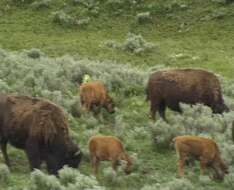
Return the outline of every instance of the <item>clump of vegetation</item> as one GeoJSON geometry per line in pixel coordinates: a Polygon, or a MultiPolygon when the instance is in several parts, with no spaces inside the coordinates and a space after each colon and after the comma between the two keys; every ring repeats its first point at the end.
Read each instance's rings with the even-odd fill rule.
{"type": "Polygon", "coordinates": [[[141,24],[150,23],[152,22],[152,18],[150,12],[141,12],[143,13],[139,13],[136,15],[136,19],[137,23],[141,24]]]}
{"type": "Polygon", "coordinates": [[[5,164],[0,164],[0,184],[6,184],[9,180],[10,176],[10,172],[8,168],[5,164]]]}
{"type": "Polygon", "coordinates": [[[40,9],[49,8],[51,4],[51,0],[39,0],[37,1],[36,1],[31,4],[32,8],[36,9],[40,9]]]}
{"type": "Polygon", "coordinates": [[[48,175],[39,170],[35,170],[31,175],[31,181],[30,188],[28,189],[35,190],[64,190],[60,184],[59,180],[53,175],[48,175]]]}
{"type": "Polygon", "coordinates": [[[56,177],[52,175],[48,175],[39,170],[35,170],[31,175],[31,182],[28,189],[33,190],[82,190],[86,189],[99,190],[105,190],[105,188],[99,185],[97,181],[94,177],[87,176],[82,174],[77,170],[66,167],[65,167],[59,171],[59,178],[56,178],[56,177]]]}
{"type": "Polygon", "coordinates": [[[212,2],[214,2],[222,4],[228,4],[234,2],[233,0],[212,0],[212,2]]]}
{"type": "Polygon", "coordinates": [[[156,190],[154,189],[163,190],[194,190],[196,189],[194,185],[193,186],[192,182],[187,179],[177,179],[175,178],[168,183],[159,184],[159,183],[151,185],[146,185],[142,188],[140,189],[143,190],[156,190]]]}
{"type": "Polygon", "coordinates": [[[22,53],[24,53],[30,58],[36,59],[40,58],[40,57],[45,55],[41,50],[36,48],[31,48],[33,49],[26,50],[22,53]]]}
{"type": "Polygon", "coordinates": [[[232,189],[234,188],[234,173],[232,172],[228,174],[225,178],[225,184],[227,184],[231,190],[232,189]]]}
{"type": "Polygon", "coordinates": [[[117,43],[113,41],[109,41],[105,43],[107,47],[112,48],[121,49],[121,50],[135,54],[138,54],[151,50],[156,47],[156,45],[152,43],[147,42],[142,36],[143,35],[137,35],[132,33],[128,33],[126,40],[122,43],[117,43]]]}
{"type": "Polygon", "coordinates": [[[76,19],[75,17],[69,15],[62,10],[54,12],[53,12],[52,16],[53,22],[63,26],[66,27],[80,26],[81,27],[86,25],[90,22],[90,18],[89,17],[85,18],[76,19]]]}
{"type": "Polygon", "coordinates": [[[127,65],[120,67],[113,63],[109,62],[104,62],[101,64],[98,62],[87,60],[75,60],[68,56],[61,57],[56,59],[43,56],[43,53],[34,49],[26,51],[22,53],[10,53],[3,51],[1,60],[0,61],[0,90],[7,92],[17,92],[21,94],[43,97],[47,98],[66,108],[69,113],[73,112],[75,114],[79,115],[79,110],[73,108],[80,103],[78,98],[77,100],[78,92],[78,88],[77,84],[81,83],[83,78],[87,74],[91,76],[93,80],[100,80],[105,83],[109,90],[116,92],[125,96],[142,93],[144,92],[143,86],[146,74],[146,73],[140,70],[131,68],[127,65]],[[21,78],[23,80],[17,80],[17,78],[21,78]],[[40,59],[36,58],[40,57],[40,59]]]}
{"type": "MultiPolygon", "coordinates": [[[[234,119],[233,112],[226,113],[222,116],[217,114],[213,114],[209,107],[198,104],[191,107],[185,104],[180,104],[183,111],[183,115],[177,114],[169,115],[170,119],[169,124],[160,119],[152,126],[152,130],[155,142],[157,146],[165,147],[170,145],[171,140],[175,137],[181,135],[200,135],[215,138],[216,134],[223,134],[231,129],[231,124],[234,119]]],[[[231,135],[227,138],[231,140],[231,135]]]]}

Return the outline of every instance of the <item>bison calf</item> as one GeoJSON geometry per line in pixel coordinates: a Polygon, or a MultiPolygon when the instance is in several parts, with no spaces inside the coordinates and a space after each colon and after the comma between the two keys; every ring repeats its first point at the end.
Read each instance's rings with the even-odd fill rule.
{"type": "Polygon", "coordinates": [[[111,161],[112,163],[112,167],[116,172],[118,164],[121,160],[125,160],[127,163],[125,170],[125,173],[128,174],[131,172],[132,162],[130,158],[125,152],[123,146],[121,142],[118,138],[111,136],[104,136],[98,135],[90,138],[89,143],[89,148],[91,159],[91,164],[93,169],[94,175],[97,175],[99,162],[102,161],[111,161]]]}
{"type": "Polygon", "coordinates": [[[91,82],[85,83],[80,86],[80,95],[81,105],[87,109],[89,111],[94,111],[94,109],[95,105],[98,109],[98,112],[102,106],[103,107],[110,113],[114,113],[115,111],[115,107],[114,103],[112,99],[108,94],[106,89],[103,83],[99,81],[94,81],[96,82],[91,82]]]}
{"type": "Polygon", "coordinates": [[[175,111],[181,112],[181,107],[180,109],[179,103],[184,103],[191,104],[202,103],[208,106],[212,109],[214,113],[221,113],[228,110],[227,106],[224,103],[221,91],[221,87],[218,78],[212,73],[204,70],[194,69],[176,69],[172,70],[159,71],[154,73],[150,76],[146,89],[147,100],[149,100],[151,104],[150,107],[151,116],[155,121],[155,115],[158,110],[160,116],[165,120],[165,111],[167,107],[175,111]]]}
{"type": "Polygon", "coordinates": [[[173,140],[177,154],[179,157],[178,164],[178,168],[179,176],[184,176],[184,166],[188,161],[193,160],[199,160],[200,162],[200,174],[203,175],[206,167],[209,167],[213,169],[215,173],[215,178],[222,180],[223,180],[224,176],[224,175],[228,173],[228,170],[226,165],[222,159],[221,159],[219,150],[217,144],[212,140],[207,138],[195,136],[179,136],[173,139],[173,140]]]}

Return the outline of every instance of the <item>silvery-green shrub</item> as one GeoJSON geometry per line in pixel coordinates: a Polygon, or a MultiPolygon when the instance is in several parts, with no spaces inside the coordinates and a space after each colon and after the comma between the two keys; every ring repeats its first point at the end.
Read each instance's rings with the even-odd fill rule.
{"type": "Polygon", "coordinates": [[[10,177],[10,172],[7,166],[8,165],[2,164],[0,164],[0,184],[3,184],[8,182],[10,177]]]}
{"type": "Polygon", "coordinates": [[[52,175],[48,175],[39,170],[34,170],[36,171],[32,172],[31,177],[30,184],[28,188],[31,190],[89,190],[87,189],[94,190],[105,190],[105,188],[99,185],[97,180],[96,180],[94,176],[87,176],[80,173],[77,169],[73,169],[68,167],[65,167],[59,171],[59,178],[56,177],[52,175]]]}
{"type": "Polygon", "coordinates": [[[53,175],[48,175],[39,170],[36,170],[31,173],[31,178],[30,183],[31,181],[30,188],[32,190],[65,190],[63,186],[62,187],[58,179],[53,175]]]}
{"type": "Polygon", "coordinates": [[[132,33],[128,33],[126,38],[124,42],[122,43],[118,43],[112,40],[106,42],[105,45],[110,48],[112,48],[121,49],[121,50],[135,54],[139,54],[153,49],[157,47],[157,45],[148,42],[144,39],[142,35],[138,34],[138,35],[132,33]]]}
{"type": "Polygon", "coordinates": [[[52,1],[50,0],[38,0],[34,2],[31,4],[32,9],[33,8],[36,9],[40,9],[49,8],[52,1]]]}

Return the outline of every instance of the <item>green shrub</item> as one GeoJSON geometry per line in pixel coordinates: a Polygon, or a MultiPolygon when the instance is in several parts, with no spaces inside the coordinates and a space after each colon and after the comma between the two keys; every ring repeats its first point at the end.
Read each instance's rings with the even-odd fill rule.
{"type": "Polygon", "coordinates": [[[132,33],[128,33],[126,40],[122,43],[117,43],[113,41],[108,41],[104,44],[108,47],[111,48],[121,49],[121,50],[135,54],[139,54],[153,49],[156,48],[156,45],[152,43],[147,42],[141,35],[137,35],[132,33]]]}
{"type": "Polygon", "coordinates": [[[9,180],[10,176],[10,172],[8,168],[5,164],[0,164],[0,184],[3,184],[1,185],[6,184],[9,180]]]}
{"type": "Polygon", "coordinates": [[[136,19],[137,23],[141,24],[150,23],[152,22],[152,18],[150,12],[141,12],[143,13],[139,13],[136,15],[136,19]]]}
{"type": "Polygon", "coordinates": [[[31,175],[31,179],[30,190],[65,190],[61,185],[59,181],[55,176],[51,175],[44,174],[43,172],[39,170],[34,170],[31,175]]]}
{"type": "MultiPolygon", "coordinates": [[[[182,104],[181,103],[181,107],[183,111],[183,114],[177,114],[169,115],[170,121],[167,123],[160,119],[155,124],[151,126],[153,135],[156,145],[164,147],[168,146],[173,138],[180,135],[199,135],[217,138],[217,134],[221,134],[226,135],[225,131],[231,130],[231,124],[234,119],[233,112],[226,113],[222,115],[217,114],[213,114],[210,108],[206,106],[200,104],[194,105],[192,108],[190,105],[182,104]]],[[[231,139],[231,135],[228,135],[228,139],[232,140],[231,139]]],[[[227,133],[231,134],[230,132],[227,133]]]]}
{"type": "Polygon", "coordinates": [[[34,2],[31,4],[32,9],[33,8],[36,9],[40,9],[49,8],[52,1],[50,0],[39,0],[34,2]]]}
{"type": "Polygon", "coordinates": [[[159,183],[151,185],[146,185],[142,188],[140,189],[143,190],[194,190],[196,189],[194,185],[189,180],[185,179],[177,179],[175,178],[168,183],[159,184],[159,183]]]}
{"type": "Polygon", "coordinates": [[[56,176],[48,175],[39,170],[35,170],[31,175],[31,180],[28,189],[33,190],[83,190],[87,189],[98,190],[105,190],[105,188],[99,185],[96,179],[92,176],[86,176],[82,174],[76,169],[68,168],[69,167],[65,167],[59,171],[59,178],[54,177],[56,176]]]}
{"type": "Polygon", "coordinates": [[[83,18],[78,19],[74,17],[69,15],[62,10],[54,12],[52,14],[52,19],[54,23],[56,23],[65,27],[72,27],[79,26],[81,27],[86,25],[90,22],[90,18],[89,17],[83,18]]]}
{"type": "Polygon", "coordinates": [[[30,58],[36,59],[42,57],[40,56],[45,56],[45,55],[41,50],[36,48],[31,48],[33,49],[26,50],[22,53],[24,53],[30,58]]]}
{"type": "Polygon", "coordinates": [[[232,173],[228,174],[225,178],[225,179],[224,183],[228,186],[230,190],[234,188],[234,173],[232,173]]]}

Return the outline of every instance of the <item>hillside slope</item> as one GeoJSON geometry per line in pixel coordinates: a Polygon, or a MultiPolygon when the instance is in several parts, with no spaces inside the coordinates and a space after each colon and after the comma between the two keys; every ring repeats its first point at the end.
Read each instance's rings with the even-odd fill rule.
{"type": "MultiPolygon", "coordinates": [[[[199,105],[192,108],[184,106],[184,115],[168,111],[169,124],[159,120],[155,123],[148,119],[149,104],[145,101],[144,87],[150,72],[163,68],[184,67],[204,68],[219,74],[225,97],[225,101],[232,111],[234,108],[233,76],[234,70],[234,3],[225,3],[225,0],[161,0],[157,1],[149,0],[59,0],[55,1],[39,0],[0,0],[0,91],[5,92],[23,94],[47,98],[62,106],[68,115],[72,135],[81,147],[84,154],[84,159],[80,168],[81,174],[87,175],[91,174],[87,144],[89,137],[98,133],[118,136],[134,160],[135,165],[133,173],[127,177],[122,173],[121,168],[115,179],[112,175],[109,163],[103,163],[100,170],[100,177],[94,182],[109,189],[123,190],[132,189],[150,190],[154,189],[165,190],[202,189],[222,190],[233,189],[234,164],[233,145],[231,138],[231,122],[234,118],[233,111],[222,116],[212,114],[209,108],[199,105]],[[193,134],[207,136],[215,139],[221,148],[222,154],[229,164],[230,174],[223,183],[210,180],[208,176],[199,177],[199,164],[192,173],[189,168],[185,179],[177,179],[176,156],[175,152],[167,146],[171,137],[183,134],[193,134]],[[79,94],[76,82],[83,79],[85,74],[89,74],[93,80],[102,80],[107,86],[117,105],[117,114],[111,115],[103,111],[98,119],[89,114],[84,114],[80,117],[75,116],[80,114],[79,94]]],[[[39,182],[50,181],[50,178],[39,179],[38,186],[31,187],[30,184],[35,182],[29,170],[25,154],[19,150],[9,146],[9,154],[12,161],[12,166],[8,181],[4,179],[4,172],[0,172],[0,189],[17,190],[25,188],[32,189],[48,190],[46,186],[39,186],[39,182]]],[[[3,164],[2,154],[0,154],[0,160],[3,164]]],[[[93,181],[89,177],[86,181],[93,181]]],[[[0,167],[0,171],[5,170],[0,167]]]]}

